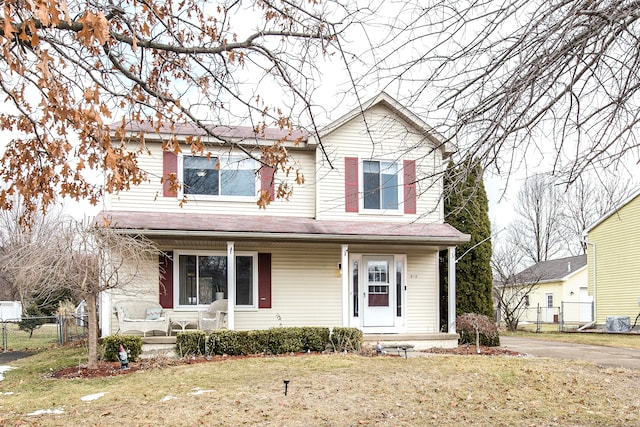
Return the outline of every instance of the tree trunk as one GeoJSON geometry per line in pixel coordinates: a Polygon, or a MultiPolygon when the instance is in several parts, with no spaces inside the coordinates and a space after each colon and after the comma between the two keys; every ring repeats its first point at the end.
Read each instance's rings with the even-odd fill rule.
{"type": "Polygon", "coordinates": [[[88,317],[88,369],[98,369],[97,356],[98,353],[97,348],[98,343],[97,336],[97,323],[98,319],[97,314],[96,295],[87,294],[85,298],[88,317]]]}

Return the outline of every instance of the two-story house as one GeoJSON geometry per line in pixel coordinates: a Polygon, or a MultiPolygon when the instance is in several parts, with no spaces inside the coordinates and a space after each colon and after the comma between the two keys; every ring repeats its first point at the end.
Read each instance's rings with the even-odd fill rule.
{"type": "MultiPolygon", "coordinates": [[[[225,143],[208,158],[192,154],[186,149],[177,154],[162,150],[162,142],[171,136],[162,132],[145,136],[150,155],[139,158],[141,165],[153,179],[108,198],[102,217],[124,233],[142,234],[154,240],[168,256],[148,260],[146,280],[138,285],[138,297],[159,301],[173,319],[194,317],[218,298],[228,299],[227,328],[245,330],[284,326],[344,326],[361,328],[365,334],[386,334],[397,337],[410,335],[427,346],[457,346],[456,335],[439,332],[439,251],[448,249],[453,256],[457,244],[468,241],[469,237],[445,223],[441,198],[444,161],[450,153],[448,145],[421,119],[384,92],[313,135],[297,134],[289,137],[297,143],[284,143],[306,178],[304,184],[295,187],[290,201],[273,200],[266,209],[258,209],[256,201],[261,189],[273,192],[281,177],[225,143]],[[179,189],[160,182],[173,173],[178,177],[179,189]]],[[[269,129],[259,136],[249,128],[216,128],[234,146],[253,151],[258,144],[268,144],[287,136],[286,132],[269,129]]],[[[111,305],[124,295],[121,290],[103,294],[101,302],[101,327],[103,336],[117,331],[111,305]]],[[[194,133],[189,128],[174,130],[183,141],[194,133]]],[[[135,138],[141,129],[131,126],[131,138],[135,138]]],[[[455,279],[449,292],[455,302],[455,279]]],[[[448,324],[456,324],[452,314],[448,324]]]]}
{"type": "Polygon", "coordinates": [[[584,231],[583,235],[587,244],[588,283],[589,293],[593,298],[596,325],[607,327],[614,331],[620,331],[616,328],[611,329],[617,318],[627,318],[627,326],[638,326],[640,317],[640,267],[638,261],[640,254],[640,189],[638,189],[608,213],[604,215],[584,231]]]}

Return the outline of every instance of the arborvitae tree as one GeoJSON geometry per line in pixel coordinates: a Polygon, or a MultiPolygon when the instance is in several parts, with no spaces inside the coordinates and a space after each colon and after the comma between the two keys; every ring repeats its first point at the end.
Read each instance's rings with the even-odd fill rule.
{"type": "MultiPolygon", "coordinates": [[[[484,185],[482,169],[478,164],[469,159],[457,167],[450,161],[445,179],[445,198],[444,203],[445,221],[459,230],[471,236],[470,242],[456,246],[456,256],[459,260],[456,264],[456,309],[457,315],[465,313],[477,313],[492,317],[494,312],[492,296],[493,280],[491,266],[492,247],[491,240],[487,238],[491,235],[491,227],[488,212],[488,201],[484,185]],[[484,239],[488,240],[480,244],[484,239]]],[[[445,268],[442,282],[445,293],[447,289],[447,278],[445,268]]]]}

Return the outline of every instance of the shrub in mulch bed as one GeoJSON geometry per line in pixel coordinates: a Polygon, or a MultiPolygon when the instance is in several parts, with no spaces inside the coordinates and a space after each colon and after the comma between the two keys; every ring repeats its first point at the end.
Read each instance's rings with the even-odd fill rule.
{"type": "Polygon", "coordinates": [[[495,356],[523,356],[523,354],[509,350],[497,347],[479,346],[480,353],[478,353],[475,345],[464,344],[454,348],[433,348],[421,351],[427,353],[440,354],[463,355],[495,356]]]}
{"type": "Polygon", "coordinates": [[[459,336],[459,344],[476,344],[476,339],[479,339],[479,344],[483,346],[494,347],[499,346],[500,342],[498,328],[494,321],[485,315],[474,313],[466,313],[456,317],[456,329],[459,336]]]}

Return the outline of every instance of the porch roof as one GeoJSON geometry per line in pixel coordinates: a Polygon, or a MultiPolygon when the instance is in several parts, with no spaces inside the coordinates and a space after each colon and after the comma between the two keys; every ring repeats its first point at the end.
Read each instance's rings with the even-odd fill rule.
{"type": "Polygon", "coordinates": [[[444,247],[468,242],[470,237],[448,224],[359,221],[328,221],[309,218],[274,216],[227,215],[173,212],[103,211],[96,216],[96,224],[108,223],[112,227],[125,233],[140,234],[150,237],[201,237],[243,240],[314,241],[320,242],[371,243],[377,242],[428,245],[444,247]]]}

